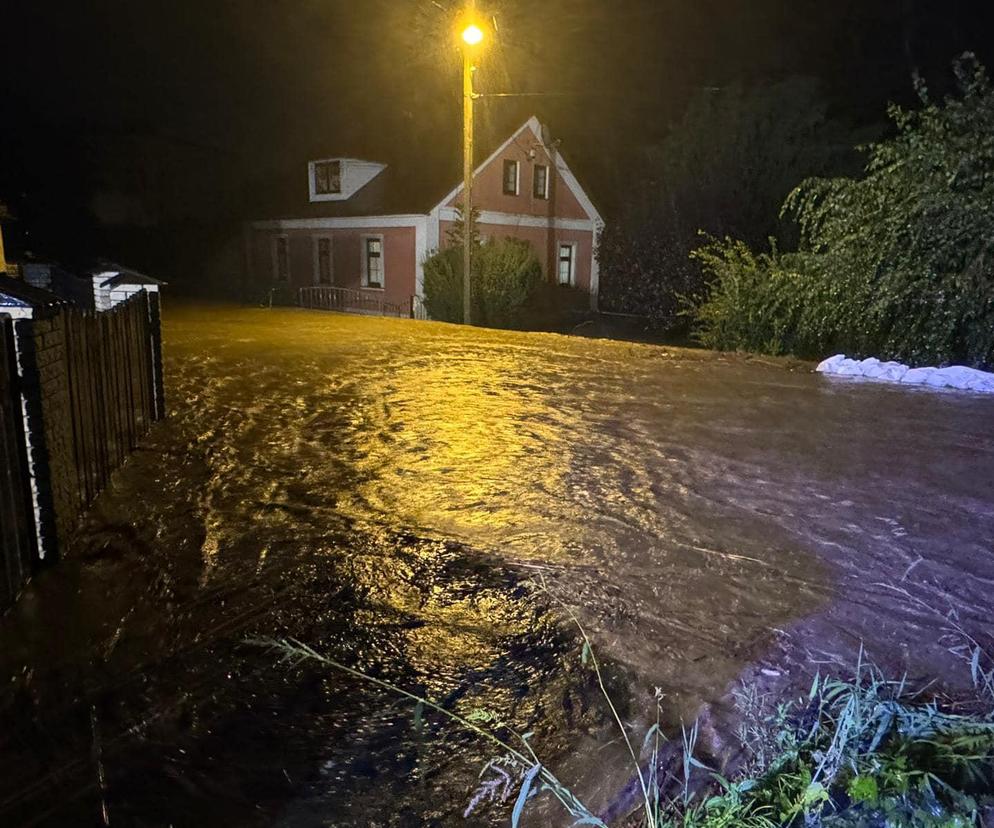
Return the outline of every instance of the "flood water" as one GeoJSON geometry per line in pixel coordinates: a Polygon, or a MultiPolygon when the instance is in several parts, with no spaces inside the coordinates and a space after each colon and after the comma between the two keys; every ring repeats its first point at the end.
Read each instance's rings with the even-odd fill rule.
{"type": "MultiPolygon", "coordinates": [[[[39,576],[0,625],[0,825],[97,825],[105,805],[111,825],[326,826],[458,825],[491,748],[434,718],[415,728],[412,704],[324,666],[286,663],[248,639],[292,636],[328,655],[466,713],[482,707],[532,737],[540,753],[597,808],[605,804],[630,773],[580,653],[580,639],[557,603],[571,606],[589,631],[625,717],[636,731],[654,716],[653,688],[662,688],[667,725],[691,718],[759,662],[789,685],[828,662],[842,670],[863,645],[887,669],[955,684],[969,680],[954,654],[949,617],[977,638],[989,636],[994,583],[994,400],[972,395],[827,379],[803,364],[585,339],[290,310],[168,307],[164,323],[169,421],[158,425],[96,504],[63,563],[39,576]]],[[[477,810],[467,824],[506,823],[508,806],[477,810]]]]}

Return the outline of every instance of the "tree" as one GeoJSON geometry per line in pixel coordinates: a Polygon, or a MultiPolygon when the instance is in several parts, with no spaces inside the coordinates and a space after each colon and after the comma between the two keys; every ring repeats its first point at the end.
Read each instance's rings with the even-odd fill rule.
{"type": "MultiPolygon", "coordinates": [[[[457,216],[451,227],[446,232],[446,240],[449,247],[462,249],[465,230],[464,206],[461,202],[455,205],[457,216]]],[[[475,205],[471,210],[470,223],[470,231],[471,243],[474,248],[478,248],[482,244],[478,226],[480,211],[475,205]]]]}
{"type": "Polygon", "coordinates": [[[698,262],[687,255],[699,244],[699,230],[718,236],[733,235],[755,245],[782,229],[777,210],[796,182],[811,175],[855,169],[854,130],[831,118],[815,80],[794,77],[779,83],[747,89],[738,84],[719,90],[702,89],[694,96],[682,118],[659,146],[647,150],[634,168],[646,171],[634,188],[628,206],[603,233],[599,250],[602,284],[601,305],[606,308],[648,314],[660,327],[671,327],[679,321],[684,297],[701,294],[705,279],[698,262]]]}
{"type": "Polygon", "coordinates": [[[915,79],[920,101],[919,109],[888,108],[896,134],[871,145],[862,177],[808,178],[787,197],[782,213],[796,219],[801,230],[797,253],[754,256],[742,242],[728,240],[708,245],[696,254],[716,283],[697,313],[701,338],[710,345],[822,355],[839,349],[857,356],[874,355],[919,364],[958,362],[979,366],[994,364],[994,199],[994,96],[985,69],[968,53],[954,63],[958,92],[941,103],[932,102],[923,81],[915,79]],[[754,321],[754,332],[742,322],[746,314],[754,321]]]}

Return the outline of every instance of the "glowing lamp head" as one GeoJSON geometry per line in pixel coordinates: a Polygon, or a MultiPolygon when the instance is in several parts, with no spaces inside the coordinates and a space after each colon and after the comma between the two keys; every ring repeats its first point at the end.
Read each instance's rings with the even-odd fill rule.
{"type": "Polygon", "coordinates": [[[484,35],[480,27],[474,24],[469,24],[462,32],[462,38],[465,43],[471,46],[475,46],[482,42],[484,35]]]}

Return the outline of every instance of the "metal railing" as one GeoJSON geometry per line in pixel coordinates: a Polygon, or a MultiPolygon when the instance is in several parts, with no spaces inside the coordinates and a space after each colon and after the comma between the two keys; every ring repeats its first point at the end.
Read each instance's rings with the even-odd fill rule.
{"type": "MultiPolygon", "coordinates": [[[[322,285],[299,288],[298,299],[299,306],[304,308],[403,317],[415,317],[415,309],[414,296],[410,305],[386,301],[383,291],[371,289],[360,289],[322,285]]],[[[415,318],[425,318],[419,315],[415,318]]]]}

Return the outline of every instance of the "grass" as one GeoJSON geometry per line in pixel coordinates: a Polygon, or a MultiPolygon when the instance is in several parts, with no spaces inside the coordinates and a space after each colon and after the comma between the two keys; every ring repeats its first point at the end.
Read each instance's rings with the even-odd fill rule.
{"type": "MultiPolygon", "coordinates": [[[[784,826],[838,828],[902,827],[949,828],[981,824],[983,810],[994,806],[994,668],[978,643],[967,636],[962,650],[977,691],[970,713],[955,713],[900,681],[889,680],[860,656],[850,676],[816,676],[806,696],[788,701],[766,698],[747,686],[736,693],[741,723],[737,734],[743,751],[727,778],[701,760],[697,724],[682,728],[678,740],[669,741],[660,728],[662,693],[657,693],[656,721],[638,742],[626,728],[608,692],[589,637],[573,611],[561,604],[583,639],[579,659],[594,675],[632,761],[640,800],[639,813],[624,824],[649,828],[780,828],[784,826]]],[[[540,760],[529,741],[531,734],[519,734],[485,709],[459,713],[325,656],[296,640],[257,640],[291,662],[313,661],[375,684],[413,702],[416,728],[431,710],[473,733],[500,752],[482,767],[479,786],[464,811],[467,818],[488,803],[510,803],[510,825],[517,828],[529,804],[546,792],[562,805],[569,825],[607,825],[540,760]]]]}

